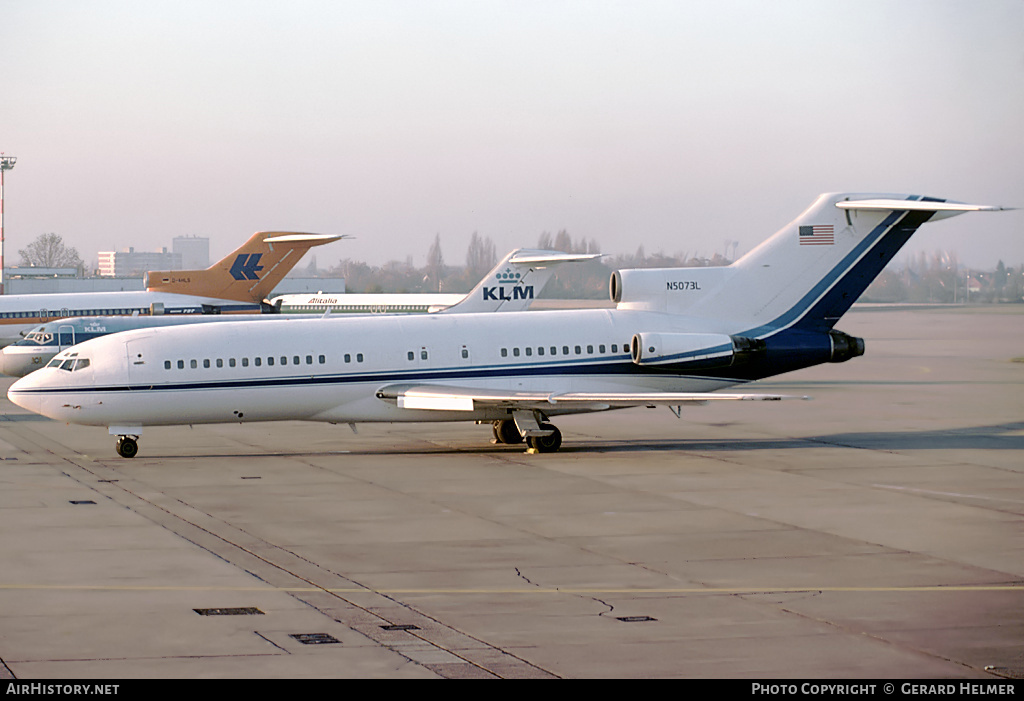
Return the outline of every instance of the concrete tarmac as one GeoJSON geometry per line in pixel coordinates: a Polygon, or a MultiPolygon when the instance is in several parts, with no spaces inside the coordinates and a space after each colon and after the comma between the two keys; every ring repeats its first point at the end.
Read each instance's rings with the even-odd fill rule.
{"type": "Polygon", "coordinates": [[[562,451],[530,456],[521,447],[490,445],[490,427],[456,424],[333,426],[298,422],[146,429],[137,459],[120,459],[106,430],[60,424],[22,411],[3,399],[0,428],[0,679],[430,677],[575,678],[613,677],[978,679],[1024,676],[1024,385],[1024,310],[1018,306],[887,310],[855,308],[838,327],[866,339],[867,355],[847,363],[816,367],[746,388],[813,396],[813,400],[684,408],[681,420],[662,407],[561,418],[562,451]]]}

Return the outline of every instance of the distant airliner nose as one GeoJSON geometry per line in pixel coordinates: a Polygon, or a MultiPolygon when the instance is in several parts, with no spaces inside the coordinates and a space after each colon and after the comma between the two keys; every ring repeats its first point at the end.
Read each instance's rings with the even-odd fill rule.
{"type": "Polygon", "coordinates": [[[10,352],[9,347],[0,349],[0,374],[16,377],[22,377],[33,370],[42,367],[41,358],[37,356],[36,364],[33,365],[33,355],[26,353],[18,353],[10,352]]]}

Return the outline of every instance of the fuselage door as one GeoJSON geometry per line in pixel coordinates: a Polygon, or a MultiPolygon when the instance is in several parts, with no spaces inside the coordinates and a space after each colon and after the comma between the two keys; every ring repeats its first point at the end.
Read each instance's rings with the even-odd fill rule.
{"type": "Polygon", "coordinates": [[[75,330],[73,326],[68,324],[61,324],[57,330],[57,343],[59,348],[58,352],[62,351],[76,343],[75,336],[75,330]]]}
{"type": "Polygon", "coordinates": [[[144,344],[138,338],[125,342],[128,384],[130,389],[146,388],[152,385],[152,380],[150,376],[153,370],[150,366],[149,359],[143,348],[144,344]]]}

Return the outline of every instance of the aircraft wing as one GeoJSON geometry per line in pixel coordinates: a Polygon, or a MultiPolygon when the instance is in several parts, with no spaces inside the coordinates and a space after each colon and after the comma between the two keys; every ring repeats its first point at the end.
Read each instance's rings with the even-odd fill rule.
{"type": "Polygon", "coordinates": [[[503,390],[435,385],[396,384],[383,387],[375,394],[380,399],[396,401],[399,408],[453,411],[471,411],[484,408],[498,408],[552,410],[557,407],[594,410],[640,406],[695,404],[704,404],[710,401],[777,401],[802,397],[766,394],[647,392],[555,392],[524,390],[503,390]]]}

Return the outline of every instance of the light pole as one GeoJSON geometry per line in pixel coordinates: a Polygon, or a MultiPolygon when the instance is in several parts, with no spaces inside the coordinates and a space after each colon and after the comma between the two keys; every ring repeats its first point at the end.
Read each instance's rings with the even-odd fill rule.
{"type": "Polygon", "coordinates": [[[4,230],[3,226],[4,214],[4,176],[7,171],[13,169],[17,159],[13,157],[0,154],[0,295],[4,295],[4,280],[3,276],[4,260],[3,256],[4,240],[4,230]]]}

